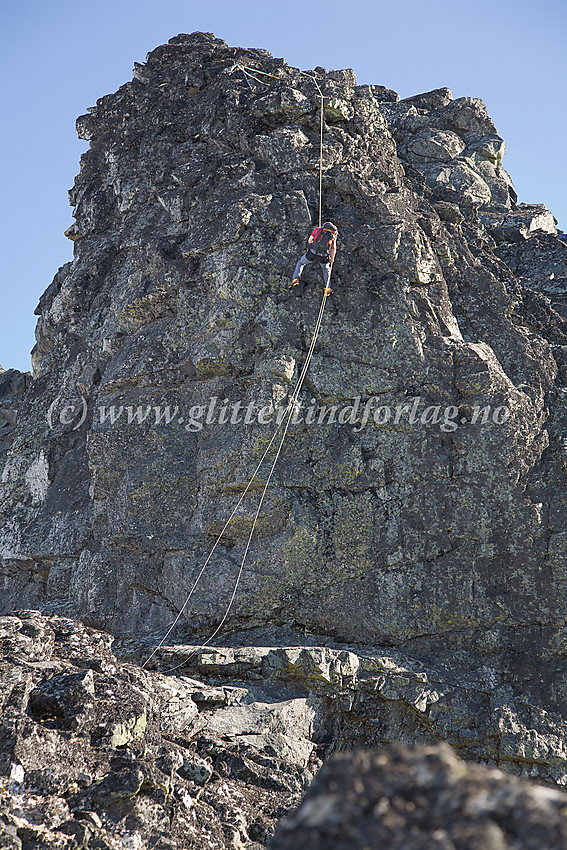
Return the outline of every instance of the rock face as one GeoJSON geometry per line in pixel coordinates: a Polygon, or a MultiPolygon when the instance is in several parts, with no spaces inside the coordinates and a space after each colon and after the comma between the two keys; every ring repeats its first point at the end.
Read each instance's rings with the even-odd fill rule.
{"type": "MultiPolygon", "coordinates": [[[[432,703],[413,677],[400,673],[420,695],[395,729],[386,706],[376,729],[361,731],[362,743],[383,739],[442,735],[475,756],[564,785],[567,780],[563,735],[567,686],[565,611],[567,540],[564,383],[567,355],[565,288],[567,244],[546,207],[517,205],[513,184],[501,165],[505,148],[482,102],[441,89],[404,100],[382,86],[357,86],[352,70],[302,72],[260,50],[233,49],[209,34],[181,35],[151,53],[130,82],[78,119],[79,134],[92,141],[71,194],[76,221],[69,231],[75,254],[40,299],[33,382],[25,395],[1,477],[2,611],[30,606],[123,635],[164,635],[257,466],[275,426],[265,421],[292,391],[305,360],[323,292],[315,272],[300,299],[285,291],[318,210],[319,100],[313,74],[324,91],[323,216],[336,222],[340,235],[332,288],[295,423],[290,427],[221,639],[236,646],[300,647],[308,642],[361,657],[390,657],[398,667],[431,676],[444,695],[457,685],[461,696],[455,716],[443,700],[432,703]]],[[[197,644],[217,628],[231,597],[273,449],[208,564],[173,637],[197,644]]]]}
{"type": "Polygon", "coordinates": [[[281,823],[272,846],[273,850],[367,850],[386,847],[390,850],[454,850],[544,850],[567,847],[567,796],[556,791],[528,785],[499,771],[462,763],[446,744],[435,747],[409,749],[394,744],[378,752],[356,752],[334,757],[323,768],[297,812],[281,823]]]}
{"type": "MultiPolygon", "coordinates": [[[[272,717],[266,705],[275,700],[279,706],[295,706],[284,714],[303,718],[289,734],[299,742],[291,748],[303,752],[314,752],[317,746],[322,756],[333,750],[360,746],[375,747],[386,741],[434,743],[441,739],[450,742],[464,757],[499,765],[502,769],[549,784],[566,785],[566,754],[567,725],[561,713],[553,713],[531,704],[526,694],[515,692],[504,677],[486,683],[486,671],[470,669],[464,674],[459,665],[430,668],[394,650],[380,651],[367,647],[347,648],[311,645],[239,646],[213,648],[177,645],[160,649],[149,664],[167,671],[179,671],[227,685],[238,684],[257,696],[261,718],[272,717]]],[[[233,730],[238,734],[254,732],[256,741],[266,740],[267,727],[257,728],[249,708],[233,730]]],[[[131,639],[123,642],[122,651],[128,659],[147,660],[151,648],[131,639]]],[[[225,733],[229,727],[218,728],[214,719],[214,728],[225,733]]]]}
{"type": "MultiPolygon", "coordinates": [[[[551,783],[558,777],[551,762],[552,750],[557,764],[567,734],[558,721],[553,738],[549,732],[551,718],[543,718],[526,705],[516,713],[470,683],[451,682],[446,674],[402,665],[389,655],[317,646],[222,647],[213,649],[183,646],[159,650],[160,673],[127,660],[148,655],[147,647],[127,638],[113,648],[112,637],[68,618],[24,611],[0,619],[0,846],[14,850],[145,847],[163,850],[214,848],[258,850],[268,844],[281,817],[295,808],[326,756],[334,750],[395,740],[403,742],[449,740],[468,758],[481,758],[551,783]]],[[[425,848],[424,836],[444,830],[446,843],[431,846],[501,850],[508,847],[567,848],[567,795],[508,778],[498,771],[465,766],[448,746],[410,751],[401,747],[328,760],[297,813],[281,824],[273,847],[354,848],[376,846],[425,848]],[[548,843],[533,843],[544,828],[548,843]]]]}
{"type": "Polygon", "coordinates": [[[11,444],[14,435],[19,406],[31,382],[31,374],[21,372],[15,369],[5,370],[0,366],[0,460],[4,463],[6,454],[11,444]]]}

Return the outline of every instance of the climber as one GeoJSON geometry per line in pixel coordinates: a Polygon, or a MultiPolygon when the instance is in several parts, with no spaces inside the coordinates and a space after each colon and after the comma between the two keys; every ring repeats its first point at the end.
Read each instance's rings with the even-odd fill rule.
{"type": "Polygon", "coordinates": [[[307,242],[306,250],[297,263],[290,289],[298,286],[301,281],[301,275],[304,268],[314,262],[318,262],[321,268],[325,285],[325,295],[331,295],[330,281],[332,265],[335,257],[338,232],[337,227],[331,222],[324,222],[322,226],[314,229],[307,242]]]}

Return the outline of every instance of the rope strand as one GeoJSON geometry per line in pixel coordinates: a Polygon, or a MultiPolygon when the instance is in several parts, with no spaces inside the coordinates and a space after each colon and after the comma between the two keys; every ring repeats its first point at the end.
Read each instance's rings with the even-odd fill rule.
{"type": "MultiPolygon", "coordinates": [[[[164,672],[168,675],[183,666],[194,655],[209,644],[219,632],[227,618],[235,598],[245,562],[251,543],[257,520],[258,520],[267,490],[273,474],[290,424],[293,416],[293,409],[297,400],[310,363],[319,333],[327,297],[325,291],[321,304],[309,351],[292,398],[292,404],[286,409],[287,421],[273,462],[259,502],[241,562],[229,604],[218,626],[206,641],[196,648],[179,664],[164,672]]],[[[165,638],[148,659],[154,656],[165,640],[165,638]]]]}
{"type": "MultiPolygon", "coordinates": [[[[236,513],[260,469],[283,423],[287,419],[275,457],[262,492],[242,559],[233,591],[227,608],[219,624],[208,640],[191,653],[189,657],[208,645],[219,632],[227,618],[235,598],[245,562],[268,487],[274,472],[293,414],[302,385],[310,363],[319,332],[328,293],[326,286],[309,350],[295,389],[289,401],[286,409],[247,485],[225,523],[174,620],[164,636],[141,666],[145,667],[163,645],[181,618],[202,576],[225,532],[236,513]]],[[[322,218],[322,181],[323,159],[324,107],[324,97],[316,77],[306,72],[300,72],[312,80],[317,88],[320,98],[320,123],[318,224],[321,228],[322,218]]],[[[253,71],[279,80],[280,78],[257,69],[251,69],[244,66],[235,66],[241,69],[248,85],[247,71],[253,71]]],[[[173,672],[185,663],[185,661],[168,671],[173,672]]],[[[251,74],[252,79],[257,79],[251,74]]],[[[256,81],[262,83],[261,79],[256,81]]]]}
{"type": "Polygon", "coordinates": [[[162,639],[142,666],[144,667],[153,657],[167,639],[180,619],[197,586],[199,581],[212,557],[225,532],[236,513],[251,486],[265,459],[280,429],[287,414],[294,402],[295,390],[288,403],[284,416],[278,425],[271,438],[247,485],[225,523],[215,542],[194,583],[175,619],[162,639]]]}
{"type": "Polygon", "coordinates": [[[323,161],[323,138],[324,116],[323,109],[324,111],[323,97],[321,94],[320,107],[321,114],[320,119],[320,146],[319,169],[319,212],[318,221],[319,227],[321,227],[322,221],[322,183],[323,161]]]}

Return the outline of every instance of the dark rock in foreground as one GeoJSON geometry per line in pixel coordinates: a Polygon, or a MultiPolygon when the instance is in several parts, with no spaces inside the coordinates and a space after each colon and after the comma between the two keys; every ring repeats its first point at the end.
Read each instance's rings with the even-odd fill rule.
{"type": "Polygon", "coordinates": [[[495,770],[465,763],[445,743],[434,747],[407,748],[401,745],[391,745],[379,751],[356,751],[333,757],[325,764],[296,812],[280,824],[270,847],[274,850],[425,850],[564,850],[567,846],[567,796],[560,792],[526,783],[495,770]]]}

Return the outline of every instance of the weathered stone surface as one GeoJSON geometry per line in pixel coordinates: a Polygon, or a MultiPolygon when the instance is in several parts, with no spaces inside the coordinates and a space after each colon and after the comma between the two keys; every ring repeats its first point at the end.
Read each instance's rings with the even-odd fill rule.
{"type": "Polygon", "coordinates": [[[409,97],[402,99],[404,103],[412,104],[421,109],[430,110],[434,110],[442,108],[448,105],[454,99],[450,88],[443,87],[431,91],[409,97]]]}
{"type": "Polygon", "coordinates": [[[496,134],[496,130],[492,121],[488,115],[485,104],[479,98],[462,97],[452,101],[441,109],[441,121],[456,130],[469,134],[473,133],[496,134]]]}
{"type": "MultiPolygon", "coordinates": [[[[286,296],[289,278],[318,212],[319,100],[313,73],[324,90],[323,215],[336,222],[340,235],[333,288],[300,402],[316,419],[291,425],[221,639],[254,646],[304,646],[306,633],[342,652],[359,643],[429,675],[446,695],[449,677],[467,693],[430,704],[421,691],[399,715],[400,695],[380,707],[379,732],[362,731],[349,707],[343,737],[375,744],[381,736],[419,739],[423,729],[452,741],[472,758],[503,760],[548,782],[564,782],[563,730],[567,679],[564,625],[567,560],[565,377],[567,373],[564,238],[543,206],[518,207],[511,180],[501,166],[505,148],[481,100],[434,92],[404,101],[382,87],[358,86],[351,70],[300,72],[265,52],[232,48],[208,33],[174,38],[135,67],[134,78],[77,120],[78,132],[92,142],[70,195],[75,212],[74,261],[62,267],[40,301],[33,381],[22,399],[0,478],[1,611],[33,606],[123,635],[163,634],[181,608],[219,533],[223,535],[172,637],[194,646],[209,636],[227,611],[267,470],[260,469],[236,516],[222,531],[274,431],[255,414],[285,402],[305,362],[322,292],[311,284],[300,299],[286,296]],[[243,63],[271,75],[265,82],[245,79],[243,63]]],[[[163,698],[161,735],[202,726],[204,705],[225,720],[242,684],[237,680],[194,684],[153,679],[163,698]]],[[[277,711],[259,691],[231,728],[288,755],[295,771],[310,758],[303,739],[312,708],[296,702],[302,732],[286,750],[279,737],[289,700],[303,700],[305,693],[271,695],[277,711]]],[[[33,703],[73,735],[72,725],[94,722],[64,708],[88,702],[90,679],[62,669],[50,685],[33,682],[33,703]]],[[[100,746],[127,747],[146,737],[152,721],[143,699],[132,699],[132,711],[91,732],[100,746]]],[[[345,703],[363,704],[366,692],[358,687],[345,703]]],[[[24,651],[29,634],[16,629],[24,651]]],[[[46,729],[45,747],[58,742],[46,729]]]]}
{"type": "MultiPolygon", "coordinates": [[[[514,692],[505,675],[487,662],[480,670],[469,669],[466,674],[456,676],[448,660],[435,670],[409,656],[383,648],[334,649],[328,646],[286,646],[201,648],[193,646],[161,647],[149,666],[160,666],[219,682],[236,681],[246,685],[248,696],[242,698],[244,704],[224,708],[220,700],[207,728],[227,740],[244,740],[257,746],[272,748],[289,762],[301,767],[307,765],[317,743],[325,742],[327,749],[374,745],[393,740],[431,742],[447,740],[466,758],[485,761],[522,776],[561,786],[567,784],[567,753],[564,742],[567,727],[560,712],[548,713],[528,701],[522,692],[514,692]],[[276,700],[266,704],[265,695],[269,693],[276,700]]],[[[492,634],[479,641],[480,655],[490,655],[490,646],[502,641],[502,635],[492,634]]],[[[129,643],[121,650],[129,657],[141,659],[149,651],[129,643]]]]}
{"type": "Polygon", "coordinates": [[[4,370],[0,365],[0,463],[4,463],[6,454],[10,446],[15,430],[19,406],[31,382],[31,374],[12,369],[4,370]]]}
{"type": "Polygon", "coordinates": [[[476,850],[542,850],[567,848],[567,796],[562,793],[521,782],[497,771],[463,763],[446,745],[411,749],[395,745],[372,752],[361,751],[335,756],[327,762],[296,812],[282,821],[271,846],[274,850],[358,850],[387,847],[391,850],[433,850],[437,848],[476,850]]]}
{"type": "Polygon", "coordinates": [[[449,161],[460,154],[465,148],[465,143],[457,134],[446,130],[440,130],[430,131],[426,130],[421,133],[410,142],[407,147],[409,153],[413,155],[413,158],[424,159],[430,159],[444,161],[449,161]]]}
{"type": "MultiPolygon", "coordinates": [[[[148,657],[152,641],[121,640],[114,656],[110,636],[66,618],[25,611],[0,619],[0,819],[4,846],[82,848],[121,847],[220,848],[265,846],[281,816],[293,808],[329,753],[351,747],[378,746],[390,741],[433,744],[440,738],[450,741],[462,755],[551,785],[567,783],[566,729],[563,718],[529,703],[523,694],[514,693],[502,675],[487,666],[463,679],[448,666],[432,670],[410,657],[370,647],[291,646],[161,647],[151,660],[147,670],[136,663],[148,657]]],[[[455,762],[447,747],[443,757],[451,767],[455,762]]]]}
{"type": "Polygon", "coordinates": [[[355,90],[356,95],[360,97],[370,97],[382,102],[398,102],[400,98],[398,93],[383,86],[377,85],[362,85],[356,87],[355,90]]]}
{"type": "Polygon", "coordinates": [[[479,205],[502,206],[508,209],[514,207],[517,197],[511,178],[501,166],[505,151],[505,143],[498,135],[482,101],[472,98],[460,98],[452,102],[449,90],[442,89],[381,107],[388,120],[398,144],[399,155],[420,172],[439,201],[461,202],[466,199],[470,204],[479,205]]]}
{"type": "Polygon", "coordinates": [[[509,213],[500,209],[491,209],[483,210],[478,216],[498,243],[505,242],[523,242],[535,234],[540,235],[546,233],[557,236],[556,220],[543,204],[539,205],[532,205],[520,204],[513,212],[509,213]]]}
{"type": "MultiPolygon", "coordinates": [[[[223,848],[264,846],[274,831],[276,819],[293,806],[321,763],[311,732],[290,698],[286,712],[273,700],[263,708],[277,718],[271,736],[256,735],[262,723],[243,723],[241,708],[247,708],[252,716],[257,703],[248,699],[248,688],[215,687],[184,676],[169,676],[117,661],[110,649],[111,637],[65,618],[26,611],[0,618],[0,846],[17,850],[52,847],[64,850],[119,848],[223,848]],[[221,702],[206,699],[216,691],[226,692],[221,702]],[[296,757],[302,745],[304,758],[296,757]]],[[[294,700],[303,707],[305,698],[294,700]]]]}

